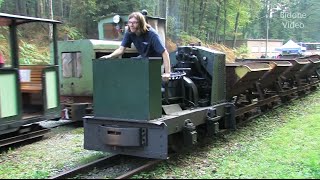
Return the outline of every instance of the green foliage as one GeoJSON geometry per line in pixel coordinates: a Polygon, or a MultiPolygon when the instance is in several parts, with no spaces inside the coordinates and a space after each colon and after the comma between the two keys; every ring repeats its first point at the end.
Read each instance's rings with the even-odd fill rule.
{"type": "Polygon", "coordinates": [[[50,59],[49,52],[47,51],[43,53],[40,53],[39,50],[36,46],[37,45],[27,43],[23,41],[21,41],[21,44],[19,48],[20,52],[20,58],[19,60],[21,65],[25,64],[28,65],[32,64],[45,65],[50,64],[50,59]]]}
{"type": "Polygon", "coordinates": [[[26,174],[26,178],[35,179],[43,179],[43,177],[45,177],[49,176],[49,172],[48,171],[40,170],[35,170],[35,171],[29,174],[26,174]]]}
{"type": "Polygon", "coordinates": [[[238,48],[235,49],[235,53],[236,57],[241,58],[245,58],[249,56],[249,51],[248,47],[244,44],[242,45],[238,48]]]}
{"type": "Polygon", "coordinates": [[[177,39],[179,33],[180,35],[181,31],[178,27],[179,27],[179,22],[176,21],[178,20],[174,17],[170,16],[168,16],[167,21],[167,34],[166,34],[167,36],[172,38],[173,39],[177,39]]]}
{"type": "Polygon", "coordinates": [[[5,39],[4,35],[0,34],[0,40],[5,40],[5,39]]]}
{"type": "Polygon", "coordinates": [[[180,42],[178,43],[181,45],[188,45],[190,43],[196,43],[201,42],[201,40],[192,36],[188,35],[189,34],[185,32],[181,32],[179,35],[180,42]]]}
{"type": "Polygon", "coordinates": [[[76,27],[73,27],[69,25],[63,25],[62,27],[61,25],[60,32],[61,33],[68,36],[68,38],[74,40],[83,39],[84,37],[78,30],[76,27]]]}

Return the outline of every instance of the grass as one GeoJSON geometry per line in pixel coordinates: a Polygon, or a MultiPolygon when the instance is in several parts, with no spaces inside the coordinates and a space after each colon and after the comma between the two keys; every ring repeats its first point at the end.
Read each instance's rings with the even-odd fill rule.
{"type": "Polygon", "coordinates": [[[0,179],[44,179],[57,174],[62,171],[73,168],[104,156],[105,154],[100,152],[84,150],[83,145],[83,128],[71,129],[66,127],[65,131],[61,130],[65,127],[59,127],[53,130],[59,132],[51,137],[19,148],[13,149],[1,154],[0,159],[0,179]]]}
{"type": "Polygon", "coordinates": [[[150,172],[137,175],[133,178],[156,178],[160,179],[169,178],[200,179],[230,178],[247,179],[258,178],[264,179],[268,178],[277,179],[316,179],[320,178],[320,138],[319,134],[320,130],[320,92],[319,90],[308,96],[294,101],[288,105],[276,109],[262,116],[233,132],[228,133],[224,137],[212,138],[205,143],[191,150],[187,151],[184,155],[180,155],[161,164],[157,168],[150,172]]]}

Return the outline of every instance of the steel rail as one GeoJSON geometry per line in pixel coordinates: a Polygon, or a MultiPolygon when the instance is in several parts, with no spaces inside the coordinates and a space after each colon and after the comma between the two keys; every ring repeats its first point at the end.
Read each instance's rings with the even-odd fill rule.
{"type": "Polygon", "coordinates": [[[121,156],[122,155],[115,154],[117,155],[114,155],[102,158],[97,160],[73,169],[63,172],[62,173],[48,178],[49,179],[64,179],[71,178],[79,174],[87,172],[95,168],[95,167],[104,166],[106,166],[105,167],[114,165],[121,156]]]}
{"type": "Polygon", "coordinates": [[[156,165],[164,161],[165,160],[160,160],[156,159],[158,160],[152,160],[143,165],[128,172],[115,178],[116,179],[127,179],[141,172],[149,170],[155,166],[156,165]]]}
{"type": "Polygon", "coordinates": [[[44,136],[44,135],[50,131],[50,129],[43,129],[34,131],[28,133],[15,136],[3,139],[0,140],[0,148],[14,144],[22,142],[33,139],[44,136]]]}

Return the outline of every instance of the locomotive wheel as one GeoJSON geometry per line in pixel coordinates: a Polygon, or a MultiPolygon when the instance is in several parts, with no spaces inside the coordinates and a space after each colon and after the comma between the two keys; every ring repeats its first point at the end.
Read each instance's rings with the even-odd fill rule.
{"type": "Polygon", "coordinates": [[[168,138],[169,152],[177,153],[182,151],[184,148],[183,138],[183,134],[180,132],[181,133],[176,133],[169,136],[168,138]]]}

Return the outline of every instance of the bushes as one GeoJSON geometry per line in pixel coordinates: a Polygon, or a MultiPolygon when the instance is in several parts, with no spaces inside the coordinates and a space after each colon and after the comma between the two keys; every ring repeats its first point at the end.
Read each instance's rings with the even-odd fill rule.
{"type": "Polygon", "coordinates": [[[43,47],[42,49],[33,44],[30,44],[23,41],[21,41],[20,46],[20,56],[19,60],[20,64],[35,65],[35,64],[40,65],[45,65],[50,64],[50,58],[49,47],[43,47]]]}

